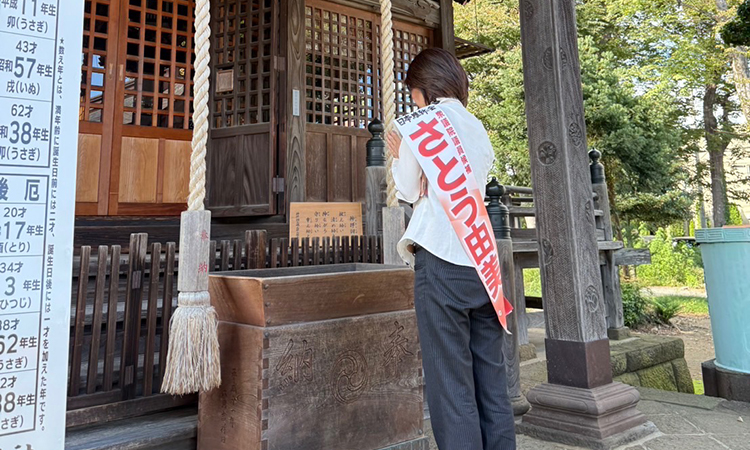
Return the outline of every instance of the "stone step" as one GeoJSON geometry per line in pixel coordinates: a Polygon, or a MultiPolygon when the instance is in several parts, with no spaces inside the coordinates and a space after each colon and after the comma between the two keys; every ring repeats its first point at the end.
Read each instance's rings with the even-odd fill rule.
{"type": "Polygon", "coordinates": [[[175,410],[124,420],[114,421],[99,425],[93,425],[67,430],[65,450],[195,450],[197,445],[196,435],[197,425],[197,407],[188,407],[175,410]]]}

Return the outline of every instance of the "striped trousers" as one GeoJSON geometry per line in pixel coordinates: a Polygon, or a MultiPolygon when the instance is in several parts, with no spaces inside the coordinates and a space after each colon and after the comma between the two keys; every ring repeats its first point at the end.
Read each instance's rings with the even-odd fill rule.
{"type": "Polygon", "coordinates": [[[415,303],[424,370],[426,394],[435,439],[440,450],[516,450],[514,419],[507,388],[507,378],[503,350],[504,333],[484,287],[474,268],[454,265],[431,254],[422,247],[416,251],[415,274],[415,303]]]}

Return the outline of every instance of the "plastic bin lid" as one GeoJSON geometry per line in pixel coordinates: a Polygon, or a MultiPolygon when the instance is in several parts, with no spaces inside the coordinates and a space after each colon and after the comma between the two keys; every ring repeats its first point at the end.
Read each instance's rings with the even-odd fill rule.
{"type": "Polygon", "coordinates": [[[700,244],[711,243],[744,242],[750,242],[750,225],[746,225],[742,226],[728,226],[721,228],[713,228],[699,229],[695,230],[696,242],[700,244]]]}

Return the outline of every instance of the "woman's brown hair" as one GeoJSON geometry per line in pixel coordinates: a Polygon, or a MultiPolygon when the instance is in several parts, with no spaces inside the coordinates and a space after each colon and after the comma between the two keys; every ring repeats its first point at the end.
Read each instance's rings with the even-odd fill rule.
{"type": "Polygon", "coordinates": [[[410,90],[419,89],[423,92],[426,102],[430,104],[440,97],[459,99],[465,107],[468,101],[468,76],[458,60],[451,52],[437,48],[430,48],[424,50],[417,55],[411,63],[407,72],[405,83],[410,90]]]}

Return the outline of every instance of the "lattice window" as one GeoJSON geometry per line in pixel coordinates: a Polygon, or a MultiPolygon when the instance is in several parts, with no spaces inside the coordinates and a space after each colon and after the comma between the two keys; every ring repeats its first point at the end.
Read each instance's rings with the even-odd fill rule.
{"type": "Polygon", "coordinates": [[[110,32],[114,33],[118,30],[110,30],[109,23],[111,7],[110,0],[86,0],[85,6],[83,38],[82,71],[79,120],[101,123],[103,119],[104,95],[107,64],[107,50],[110,32]]]}
{"type": "MultiPolygon", "coordinates": [[[[364,11],[343,10],[333,5],[320,6],[309,0],[306,9],[306,102],[307,122],[364,128],[375,117],[381,118],[381,99],[379,57],[380,36],[379,17],[364,11]]],[[[411,112],[415,106],[404,83],[409,62],[422,50],[430,46],[430,31],[426,28],[403,24],[394,24],[394,35],[396,98],[397,114],[411,112]]]]}
{"type": "Polygon", "coordinates": [[[399,115],[408,113],[416,110],[416,106],[411,99],[409,91],[403,83],[406,78],[409,64],[414,57],[425,48],[429,48],[431,44],[427,30],[416,30],[410,31],[394,26],[394,64],[396,88],[396,114],[399,115]]]}
{"type": "Polygon", "coordinates": [[[271,121],[272,94],[272,64],[274,40],[273,22],[276,12],[276,0],[224,0],[214,2],[212,31],[213,35],[214,81],[213,85],[214,95],[213,122],[215,128],[219,128],[256,123],[266,123],[271,121]]]}
{"type": "Polygon", "coordinates": [[[192,129],[193,70],[194,24],[195,3],[191,0],[128,0],[127,13],[127,41],[126,46],[124,111],[123,124],[182,129],[192,129]]]}
{"type": "Polygon", "coordinates": [[[360,15],[331,11],[315,6],[306,6],[306,98],[307,122],[364,128],[369,121],[378,116],[378,105],[376,88],[377,59],[375,28],[376,24],[371,16],[366,13],[360,15]]]}

